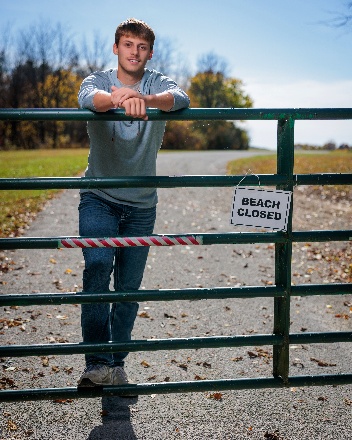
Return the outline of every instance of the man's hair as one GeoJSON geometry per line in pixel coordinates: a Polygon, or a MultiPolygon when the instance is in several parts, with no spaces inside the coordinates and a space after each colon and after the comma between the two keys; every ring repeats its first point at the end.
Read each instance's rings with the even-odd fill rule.
{"type": "Polygon", "coordinates": [[[133,18],[129,18],[120,24],[117,28],[115,34],[115,42],[118,47],[121,36],[131,35],[134,36],[139,37],[149,42],[151,51],[153,48],[154,43],[155,39],[155,35],[151,27],[144,22],[140,20],[133,18]]]}

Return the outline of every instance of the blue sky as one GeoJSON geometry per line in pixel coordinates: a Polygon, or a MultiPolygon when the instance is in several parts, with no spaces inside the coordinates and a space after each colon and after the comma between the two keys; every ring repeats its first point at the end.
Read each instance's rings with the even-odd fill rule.
{"type": "MultiPolygon", "coordinates": [[[[117,24],[129,17],[136,17],[144,20],[153,27],[157,36],[172,39],[187,59],[193,71],[200,55],[212,51],[226,59],[230,67],[229,75],[243,80],[245,90],[252,98],[256,108],[289,107],[352,107],[352,28],[334,29],[322,23],[345,10],[346,0],[178,0],[174,2],[157,0],[103,0],[99,1],[81,0],[0,0],[0,29],[10,22],[13,29],[22,29],[43,19],[66,24],[76,36],[78,43],[84,35],[88,40],[97,30],[112,42],[117,24]]],[[[322,144],[331,140],[339,144],[345,142],[352,144],[352,121],[296,121],[295,142],[322,144]]],[[[274,149],[276,145],[276,122],[249,121],[243,124],[248,130],[254,146],[260,146],[274,149]]]]}

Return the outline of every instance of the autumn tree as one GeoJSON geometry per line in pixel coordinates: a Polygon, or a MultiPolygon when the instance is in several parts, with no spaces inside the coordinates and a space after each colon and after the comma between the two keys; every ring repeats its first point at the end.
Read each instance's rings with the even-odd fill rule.
{"type": "MultiPolygon", "coordinates": [[[[58,108],[77,107],[77,93],[81,80],[76,73],[79,61],[78,55],[73,38],[69,31],[59,23],[55,24],[40,22],[20,31],[9,52],[13,53],[13,60],[6,59],[6,101],[2,102],[2,106],[17,108],[35,108],[54,107],[58,108]]],[[[85,132],[84,123],[74,122],[65,125],[64,129],[62,122],[56,121],[44,122],[20,121],[13,121],[4,123],[0,128],[6,137],[8,144],[1,148],[16,146],[29,149],[39,148],[43,146],[52,147],[59,147],[63,130],[70,136],[74,131],[85,132]]],[[[5,53],[1,49],[0,53],[5,53]]]]}
{"type": "MultiPolygon", "coordinates": [[[[191,75],[188,61],[186,56],[180,50],[177,46],[175,41],[164,37],[156,39],[154,47],[152,60],[148,61],[147,68],[156,70],[174,79],[180,87],[186,90],[189,85],[189,79],[191,75]]],[[[204,144],[203,137],[198,133],[194,132],[191,121],[176,121],[172,120],[167,122],[162,147],[164,149],[191,149],[193,150],[202,149],[204,144]]]]}
{"type": "MultiPolygon", "coordinates": [[[[252,107],[252,99],[243,91],[243,82],[238,79],[229,77],[225,74],[228,68],[225,61],[213,53],[209,53],[202,56],[198,64],[198,68],[201,69],[191,80],[188,92],[191,100],[191,107],[214,108],[245,108],[252,107]]],[[[195,130],[200,131],[206,136],[207,142],[206,149],[247,149],[249,145],[249,141],[247,133],[242,129],[238,128],[234,122],[230,121],[213,121],[199,122],[193,124],[195,130]]]]}

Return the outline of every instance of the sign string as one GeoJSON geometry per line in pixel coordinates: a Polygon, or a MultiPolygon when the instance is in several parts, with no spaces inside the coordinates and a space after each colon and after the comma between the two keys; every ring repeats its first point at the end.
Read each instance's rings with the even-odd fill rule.
{"type": "Polygon", "coordinates": [[[248,176],[248,175],[250,172],[252,176],[253,175],[257,177],[258,179],[259,188],[261,188],[261,185],[259,176],[251,171],[251,169],[248,169],[248,170],[245,175],[241,180],[236,186],[239,187],[243,180],[245,180],[248,176]]]}

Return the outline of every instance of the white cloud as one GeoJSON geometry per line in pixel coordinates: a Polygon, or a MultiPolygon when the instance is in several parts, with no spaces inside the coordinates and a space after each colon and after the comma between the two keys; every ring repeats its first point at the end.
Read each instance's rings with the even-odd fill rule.
{"type": "MultiPolygon", "coordinates": [[[[325,82],[308,80],[303,80],[291,83],[268,83],[256,81],[246,81],[245,89],[254,101],[254,108],[352,108],[352,81],[325,82]]],[[[352,120],[341,120],[337,121],[295,121],[295,142],[321,145],[331,140],[338,144],[345,143],[352,145],[352,120]]],[[[276,121],[246,121],[245,126],[249,132],[252,146],[259,146],[276,149],[276,121]]]]}

